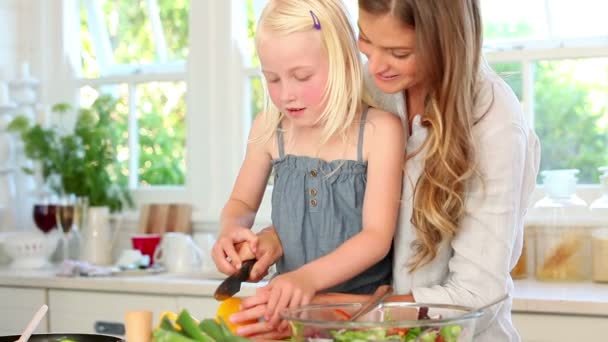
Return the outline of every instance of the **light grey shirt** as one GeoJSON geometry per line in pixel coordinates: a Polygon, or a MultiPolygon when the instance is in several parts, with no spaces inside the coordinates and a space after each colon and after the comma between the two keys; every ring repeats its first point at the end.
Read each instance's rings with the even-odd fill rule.
{"type": "MultiPolygon", "coordinates": [[[[488,73],[483,80],[476,95],[474,116],[478,120],[473,129],[478,169],[482,178],[473,177],[469,182],[465,198],[465,213],[456,236],[452,240],[442,242],[434,260],[411,274],[406,266],[413,255],[411,244],[416,238],[414,228],[411,223],[414,189],[424,165],[425,150],[406,163],[399,223],[394,240],[393,284],[398,293],[412,293],[417,302],[452,304],[475,307],[485,304],[507,292],[513,294],[513,283],[510,273],[521,253],[523,241],[523,219],[529,204],[539,166],[540,145],[537,137],[526,120],[519,102],[505,82],[493,73],[488,73]]],[[[519,336],[511,321],[511,299],[489,310],[477,324],[475,342],[520,341],[519,336]]],[[[377,105],[400,116],[407,126],[406,108],[403,93],[383,94],[368,76],[366,83],[377,105]]],[[[427,137],[427,128],[420,124],[420,117],[416,116],[413,121],[412,133],[407,140],[407,151],[411,152],[420,147],[427,137]]]]}

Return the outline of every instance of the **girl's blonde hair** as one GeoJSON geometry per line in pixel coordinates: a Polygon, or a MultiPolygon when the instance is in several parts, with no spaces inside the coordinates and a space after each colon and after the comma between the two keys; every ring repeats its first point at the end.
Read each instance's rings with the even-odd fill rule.
{"type": "Polygon", "coordinates": [[[425,101],[425,111],[422,119],[424,124],[429,127],[429,134],[423,148],[406,157],[407,161],[423,149],[428,148],[424,168],[416,187],[411,221],[418,237],[413,244],[415,253],[409,264],[411,271],[418,269],[433,260],[437,254],[438,246],[444,238],[451,238],[458,232],[460,222],[465,212],[465,194],[467,182],[476,172],[472,131],[474,120],[474,101],[477,84],[481,71],[482,28],[478,0],[359,0],[359,9],[374,15],[391,15],[405,25],[415,28],[416,42],[415,53],[419,69],[429,86],[429,92],[425,101]]]}
{"type": "MultiPolygon", "coordinates": [[[[329,73],[324,92],[323,100],[325,107],[318,120],[323,127],[321,144],[326,143],[333,135],[338,134],[345,140],[347,133],[358,113],[362,108],[363,103],[371,104],[369,97],[365,92],[363,82],[363,67],[357,45],[354,31],[348,19],[347,12],[341,0],[270,0],[262,13],[258,23],[256,34],[256,48],[259,49],[259,43],[265,33],[282,34],[286,35],[297,32],[317,31],[321,34],[323,47],[327,54],[329,63],[329,73]],[[320,28],[315,28],[315,19],[319,20],[320,28]]],[[[276,131],[283,115],[270,99],[267,89],[265,89],[264,120],[264,135],[259,139],[266,142],[276,131]]]]}

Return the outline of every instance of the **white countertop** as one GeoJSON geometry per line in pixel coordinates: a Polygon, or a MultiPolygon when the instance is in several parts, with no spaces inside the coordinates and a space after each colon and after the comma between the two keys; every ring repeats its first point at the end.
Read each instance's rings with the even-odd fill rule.
{"type": "MultiPolygon", "coordinates": [[[[60,277],[55,275],[55,269],[25,271],[21,270],[12,270],[5,267],[0,269],[0,286],[100,291],[111,292],[166,295],[201,296],[212,296],[221,279],[210,279],[201,275],[185,275],[163,274],[135,276],[87,277],[60,277]]],[[[513,303],[513,312],[564,314],[608,316],[608,284],[597,284],[589,282],[581,283],[550,283],[531,280],[516,280],[515,285],[515,293],[513,303]]],[[[244,283],[240,294],[246,296],[254,293],[255,289],[259,284],[244,283]]]]}

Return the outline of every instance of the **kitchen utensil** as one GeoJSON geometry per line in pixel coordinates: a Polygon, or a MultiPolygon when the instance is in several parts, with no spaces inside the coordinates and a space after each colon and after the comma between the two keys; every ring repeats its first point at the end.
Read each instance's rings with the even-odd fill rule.
{"type": "Polygon", "coordinates": [[[59,235],[56,231],[51,233],[45,234],[40,231],[29,231],[9,232],[4,237],[4,251],[12,260],[10,267],[16,269],[33,269],[42,268],[49,265],[49,258],[55,250],[58,244],[59,239],[59,235]]]}
{"type": "Polygon", "coordinates": [[[82,232],[82,245],[80,259],[87,262],[97,265],[108,265],[112,264],[112,248],[113,242],[112,231],[110,225],[110,213],[108,207],[97,207],[93,206],[88,208],[87,215],[87,221],[82,232]]]}
{"type": "Polygon", "coordinates": [[[190,235],[178,232],[170,232],[164,234],[161,241],[154,254],[153,258],[157,264],[162,265],[169,273],[195,274],[201,271],[202,258],[200,250],[193,241],[190,235]]]}
{"type": "Polygon", "coordinates": [[[138,233],[141,234],[162,234],[166,232],[180,232],[188,234],[191,234],[192,230],[191,222],[192,206],[189,204],[148,204],[142,206],[140,215],[138,233]]]}
{"type": "Polygon", "coordinates": [[[16,342],[27,342],[34,331],[48,310],[48,306],[44,303],[40,308],[34,315],[16,342]]]}
{"type": "Polygon", "coordinates": [[[479,318],[483,313],[468,307],[453,305],[426,304],[403,302],[385,302],[380,304],[356,321],[346,319],[363,305],[358,303],[311,305],[281,311],[281,317],[289,322],[292,332],[292,338],[296,341],[312,342],[326,339],[348,341],[354,339],[353,335],[357,336],[362,340],[374,340],[399,341],[404,339],[399,333],[403,334],[404,329],[420,328],[420,335],[413,341],[436,341],[438,336],[442,336],[444,341],[461,342],[472,342],[475,331],[475,327],[479,318]],[[434,319],[416,320],[417,312],[423,307],[427,307],[429,316],[434,319]]]}
{"type": "Polygon", "coordinates": [[[138,234],[131,238],[133,248],[141,251],[142,254],[149,256],[150,260],[150,265],[153,265],[155,261],[154,258],[154,253],[161,240],[161,234],[138,234]]]}
{"type": "Polygon", "coordinates": [[[227,278],[219,285],[214,294],[215,300],[222,301],[231,297],[240,291],[241,283],[245,281],[249,278],[250,273],[253,266],[257,260],[255,259],[251,259],[243,262],[240,269],[235,273],[227,278]]]}
{"type": "MultiPolygon", "coordinates": [[[[47,334],[34,334],[29,337],[29,342],[55,342],[67,340],[77,342],[123,342],[124,340],[118,337],[106,335],[96,334],[88,334],[66,333],[51,333],[47,334]]],[[[12,335],[10,336],[0,336],[0,342],[12,342],[16,341],[20,337],[17,335],[12,335]]]]}
{"type": "Polygon", "coordinates": [[[360,317],[372,310],[388,296],[394,291],[390,285],[380,285],[376,290],[370,298],[350,317],[349,321],[356,321],[360,317]]]}

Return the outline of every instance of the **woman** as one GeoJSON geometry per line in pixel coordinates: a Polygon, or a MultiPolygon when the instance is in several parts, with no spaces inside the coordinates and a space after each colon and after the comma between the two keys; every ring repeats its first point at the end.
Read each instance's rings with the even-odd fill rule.
{"type": "MultiPolygon", "coordinates": [[[[399,224],[394,241],[393,284],[398,294],[391,300],[455,304],[476,307],[514,290],[510,272],[521,253],[523,237],[523,220],[535,182],[540,154],[538,139],[526,121],[518,101],[508,86],[484,64],[482,53],[482,29],[478,0],[359,0],[359,48],[368,58],[368,86],[379,106],[401,116],[408,132],[407,153],[399,224]]],[[[475,341],[520,341],[511,321],[511,299],[489,310],[478,323],[475,341]]],[[[233,320],[244,320],[261,315],[267,294],[261,293],[242,302],[245,311],[233,316],[233,320]]],[[[364,296],[333,294],[316,296],[316,302],[364,300],[364,296]]],[[[270,327],[263,322],[241,328],[241,334],[263,336],[270,327]]],[[[265,247],[266,256],[281,253],[265,247]]],[[[265,269],[267,265],[257,265],[258,269],[265,269]]]]}

